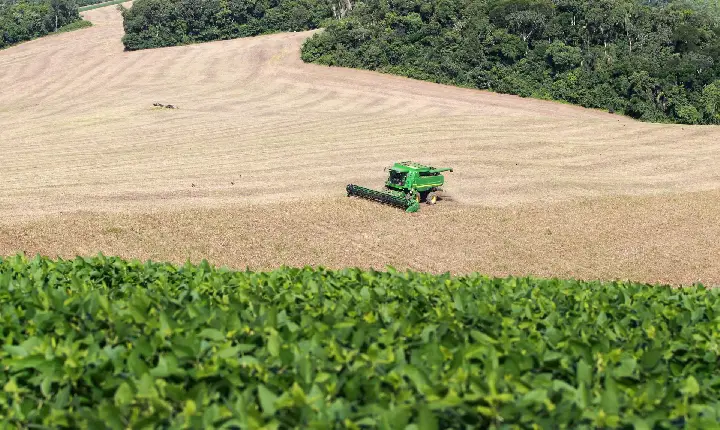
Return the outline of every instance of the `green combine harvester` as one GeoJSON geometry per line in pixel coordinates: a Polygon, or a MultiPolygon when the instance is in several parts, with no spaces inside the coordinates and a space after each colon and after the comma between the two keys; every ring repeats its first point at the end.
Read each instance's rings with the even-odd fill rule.
{"type": "Polygon", "coordinates": [[[435,204],[438,197],[438,192],[443,191],[441,187],[444,183],[444,177],[441,173],[447,171],[452,172],[453,168],[436,168],[408,161],[393,164],[389,169],[389,175],[383,190],[376,190],[352,184],[347,185],[347,195],[360,197],[401,208],[410,213],[419,211],[421,201],[430,204],[435,204]]]}

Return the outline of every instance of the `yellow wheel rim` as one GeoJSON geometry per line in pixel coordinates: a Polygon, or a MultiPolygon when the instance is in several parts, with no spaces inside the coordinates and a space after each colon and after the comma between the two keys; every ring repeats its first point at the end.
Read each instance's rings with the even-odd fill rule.
{"type": "Polygon", "coordinates": [[[437,196],[432,196],[431,201],[434,205],[435,202],[436,204],[437,196]]]}

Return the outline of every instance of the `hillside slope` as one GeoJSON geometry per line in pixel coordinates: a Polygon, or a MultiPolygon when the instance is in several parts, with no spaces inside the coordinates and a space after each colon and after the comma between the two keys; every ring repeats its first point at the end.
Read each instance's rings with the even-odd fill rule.
{"type": "Polygon", "coordinates": [[[52,255],[102,252],[177,260],[205,255],[237,267],[274,265],[278,263],[311,264],[430,266],[434,270],[505,272],[656,279],[687,282],[693,277],[718,280],[718,263],[706,261],[719,246],[708,242],[708,233],[716,232],[720,213],[708,199],[715,200],[715,192],[684,197],[682,193],[715,190],[720,184],[720,128],[643,124],[613,115],[572,106],[444,86],[369,72],[304,65],[298,56],[301,44],[311,33],[293,33],[137,52],[122,52],[122,21],[114,6],[85,12],[93,28],[34,41],[0,52],[0,118],[0,180],[4,186],[0,199],[0,252],[39,251],[52,255]],[[391,209],[344,198],[347,182],[380,186],[385,165],[404,158],[456,168],[446,183],[452,199],[412,217],[391,209]],[[530,224],[539,212],[533,231],[553,233],[548,237],[524,230],[513,212],[530,224]],[[595,211],[580,211],[586,198],[623,199],[594,204],[595,211]],[[587,217],[568,222],[556,210],[587,217]],[[154,109],[154,102],[179,106],[178,110],[154,109]],[[108,216],[78,214],[87,211],[114,213],[108,216]],[[552,258],[552,249],[563,249],[563,258],[552,258]],[[215,235],[246,239],[213,241],[215,235]],[[418,246],[418,253],[404,252],[408,244],[418,246]],[[487,211],[508,221],[493,222],[487,211]],[[671,221],[656,210],[675,214],[671,221]],[[385,242],[378,232],[395,235],[385,242]],[[156,226],[169,227],[162,236],[156,226]],[[97,221],[85,225],[86,215],[97,221]]]}

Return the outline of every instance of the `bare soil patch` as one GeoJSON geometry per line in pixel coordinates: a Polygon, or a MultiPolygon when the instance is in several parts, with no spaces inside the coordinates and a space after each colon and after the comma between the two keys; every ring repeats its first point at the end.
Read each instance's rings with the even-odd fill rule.
{"type": "Polygon", "coordinates": [[[138,52],[122,52],[122,21],[114,6],[83,13],[95,26],[26,43],[0,52],[0,177],[0,252],[6,254],[24,250],[52,255],[103,252],[131,257],[180,260],[206,257],[217,264],[271,268],[281,264],[402,266],[423,270],[643,279],[669,282],[718,281],[717,257],[717,190],[720,184],[720,128],[646,124],[609,114],[567,105],[444,86],[375,73],[302,64],[299,55],[300,43],[312,33],[292,33],[138,52]],[[456,168],[446,183],[452,199],[412,217],[394,209],[344,198],[346,183],[381,186],[385,165],[407,159],[456,168]],[[152,104],[172,105],[178,109],[159,108],[152,104]]]}
{"type": "Polygon", "coordinates": [[[542,205],[526,204],[509,207],[477,207],[448,202],[408,215],[393,208],[354,198],[343,198],[281,204],[276,203],[220,209],[192,209],[151,213],[77,213],[0,226],[0,254],[22,250],[28,253],[72,258],[77,255],[94,255],[99,252],[131,258],[169,261],[180,264],[188,260],[198,262],[205,258],[214,264],[240,269],[271,269],[284,265],[294,266],[357,267],[383,269],[388,265],[401,269],[458,274],[477,272],[498,276],[517,275],[613,280],[617,279],[678,284],[704,283],[708,285],[720,285],[720,263],[716,238],[720,236],[720,213],[714,208],[720,192],[703,192],[667,197],[611,197],[542,205]]]}

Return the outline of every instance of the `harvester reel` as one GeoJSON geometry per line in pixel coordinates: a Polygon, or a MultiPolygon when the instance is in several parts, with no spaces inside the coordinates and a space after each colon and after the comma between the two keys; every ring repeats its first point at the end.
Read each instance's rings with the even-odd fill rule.
{"type": "Polygon", "coordinates": [[[416,212],[419,208],[418,200],[414,198],[409,194],[406,195],[400,192],[389,190],[380,191],[352,184],[346,186],[347,196],[356,196],[375,201],[392,206],[404,209],[408,212],[416,212]]]}

